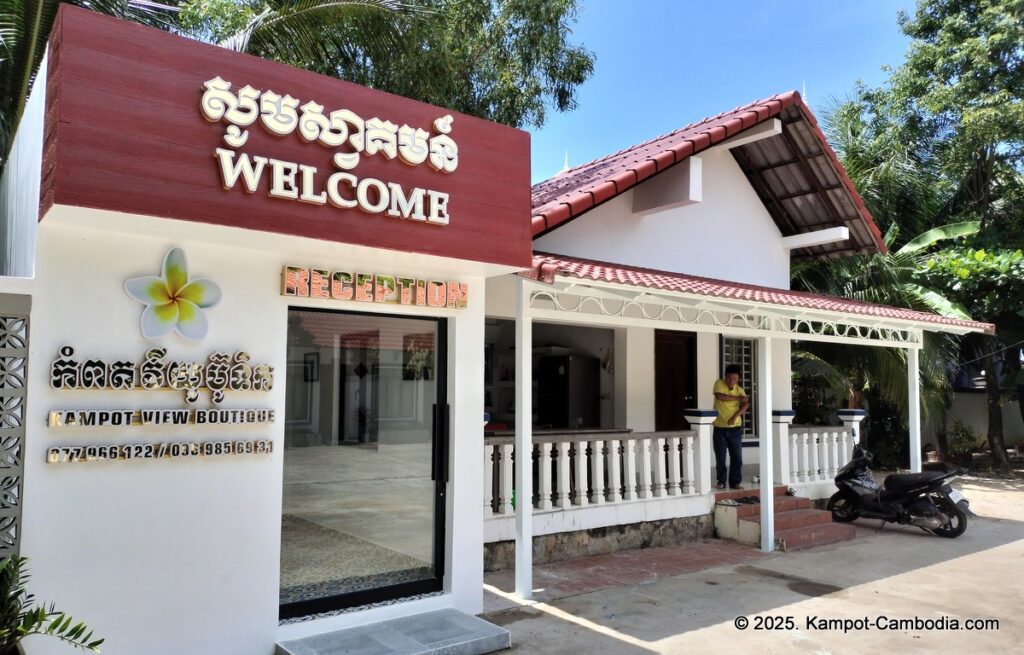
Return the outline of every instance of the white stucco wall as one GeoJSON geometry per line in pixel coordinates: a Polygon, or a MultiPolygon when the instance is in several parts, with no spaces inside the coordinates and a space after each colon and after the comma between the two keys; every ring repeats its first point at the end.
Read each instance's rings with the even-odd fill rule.
{"type": "Polygon", "coordinates": [[[789,288],[789,252],[783,248],[781,235],[771,217],[728,150],[722,149],[703,154],[703,197],[701,202],[641,217],[633,214],[633,190],[629,191],[534,241],[535,250],[779,288],[789,288]]]}
{"type": "MultiPolygon", "coordinates": [[[[985,393],[969,392],[954,393],[953,401],[948,413],[946,425],[947,431],[951,430],[956,420],[960,420],[973,429],[978,439],[978,443],[987,441],[988,423],[987,397],[985,393]]],[[[1004,440],[1007,446],[1019,446],[1024,444],[1024,422],[1021,418],[1018,401],[1004,401],[1002,408],[1004,440]]],[[[927,424],[922,427],[922,443],[935,443],[936,425],[927,424]]]]}
{"type": "Polygon", "coordinates": [[[0,275],[20,277],[31,277],[34,272],[37,219],[39,214],[40,182],[41,173],[47,72],[47,60],[44,58],[37,75],[35,84],[29,97],[15,137],[10,157],[0,180],[0,275]]]}
{"type": "MultiPolygon", "coordinates": [[[[107,640],[102,649],[106,655],[271,655],[275,641],[444,606],[475,613],[482,609],[482,448],[484,303],[483,265],[216,227],[58,206],[40,225],[32,324],[22,552],[31,558],[34,593],[83,619],[107,640]],[[449,320],[449,398],[452,421],[451,474],[449,489],[446,595],[282,627],[278,626],[279,565],[288,298],[280,296],[280,268],[286,264],[452,278],[470,283],[470,304],[464,311],[293,299],[291,305],[352,311],[375,310],[395,314],[448,316],[449,320]],[[44,426],[48,409],[184,407],[182,393],[167,391],[53,391],[48,387],[49,365],[64,344],[74,346],[76,357],[140,360],[147,347],[167,346],[169,359],[197,361],[216,351],[248,350],[254,362],[275,366],[275,385],[272,393],[229,393],[222,407],[270,407],[279,410],[274,425],[51,429],[44,426]],[[138,330],[141,307],[121,290],[125,278],[157,274],[164,254],[175,245],[185,250],[191,275],[212,278],[223,289],[223,301],[207,311],[211,330],[198,345],[173,335],[157,341],[145,341],[138,330]],[[45,450],[52,446],[177,440],[190,441],[229,438],[273,438],[273,455],[55,465],[45,463],[45,450]]],[[[30,655],[68,652],[54,641],[29,640],[30,655]]],[[[210,406],[206,391],[197,406],[210,406]]]]}

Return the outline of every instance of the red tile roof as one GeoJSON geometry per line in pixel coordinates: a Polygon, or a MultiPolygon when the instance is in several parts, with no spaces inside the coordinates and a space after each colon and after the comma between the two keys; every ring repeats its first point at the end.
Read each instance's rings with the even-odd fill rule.
{"type": "Polygon", "coordinates": [[[832,164],[843,188],[852,202],[870,237],[866,243],[885,253],[886,249],[882,235],[809,109],[795,90],[763,99],[687,126],[675,131],[561,173],[532,187],[532,233],[535,238],[579,216],[650,177],[747,129],[781,115],[788,107],[796,108],[832,164]]]}
{"type": "Polygon", "coordinates": [[[995,334],[995,327],[991,324],[959,319],[903,308],[875,304],[830,296],[740,283],[559,255],[535,253],[531,271],[521,274],[550,284],[556,275],[719,298],[849,314],[887,319],[903,320],[995,334]]]}

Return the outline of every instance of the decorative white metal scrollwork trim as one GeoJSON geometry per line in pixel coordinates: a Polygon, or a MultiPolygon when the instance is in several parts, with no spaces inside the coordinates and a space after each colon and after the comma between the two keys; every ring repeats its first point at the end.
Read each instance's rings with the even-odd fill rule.
{"type": "Polygon", "coordinates": [[[642,293],[630,298],[607,297],[601,290],[593,294],[579,293],[584,290],[579,286],[574,286],[572,294],[563,293],[556,289],[533,290],[530,296],[530,309],[553,309],[560,312],[582,315],[593,314],[598,316],[691,324],[703,324],[721,328],[725,331],[735,329],[786,334],[798,341],[802,336],[878,345],[915,347],[921,344],[921,334],[916,330],[870,325],[823,318],[776,316],[765,313],[733,310],[722,307],[706,308],[698,304],[673,304],[669,298],[659,298],[653,303],[654,297],[642,293]]]}

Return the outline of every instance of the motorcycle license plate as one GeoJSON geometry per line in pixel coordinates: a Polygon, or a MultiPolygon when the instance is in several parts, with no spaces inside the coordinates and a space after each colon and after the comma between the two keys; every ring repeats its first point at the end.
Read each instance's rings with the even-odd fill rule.
{"type": "Polygon", "coordinates": [[[965,499],[964,495],[958,491],[954,489],[950,488],[948,494],[949,498],[954,502],[952,503],[957,503],[965,499]]]}

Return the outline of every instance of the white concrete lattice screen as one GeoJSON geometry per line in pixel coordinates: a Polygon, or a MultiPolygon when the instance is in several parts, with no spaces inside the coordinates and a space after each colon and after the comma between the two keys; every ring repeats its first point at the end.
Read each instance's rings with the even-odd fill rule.
{"type": "Polygon", "coordinates": [[[31,296],[0,293],[0,559],[19,554],[22,504],[24,444],[26,407],[26,387],[29,345],[29,314],[31,303],[31,296]]]}
{"type": "MultiPolygon", "coordinates": [[[[554,435],[535,436],[533,454],[535,488],[531,503],[536,511],[568,511],[585,507],[697,495],[701,488],[699,475],[710,475],[700,469],[701,441],[696,431],[674,432],[554,435]]],[[[513,483],[516,460],[512,438],[486,437],[484,462],[485,516],[510,516],[514,514],[513,483]]],[[[516,492],[516,503],[523,496],[516,492]]]]}

